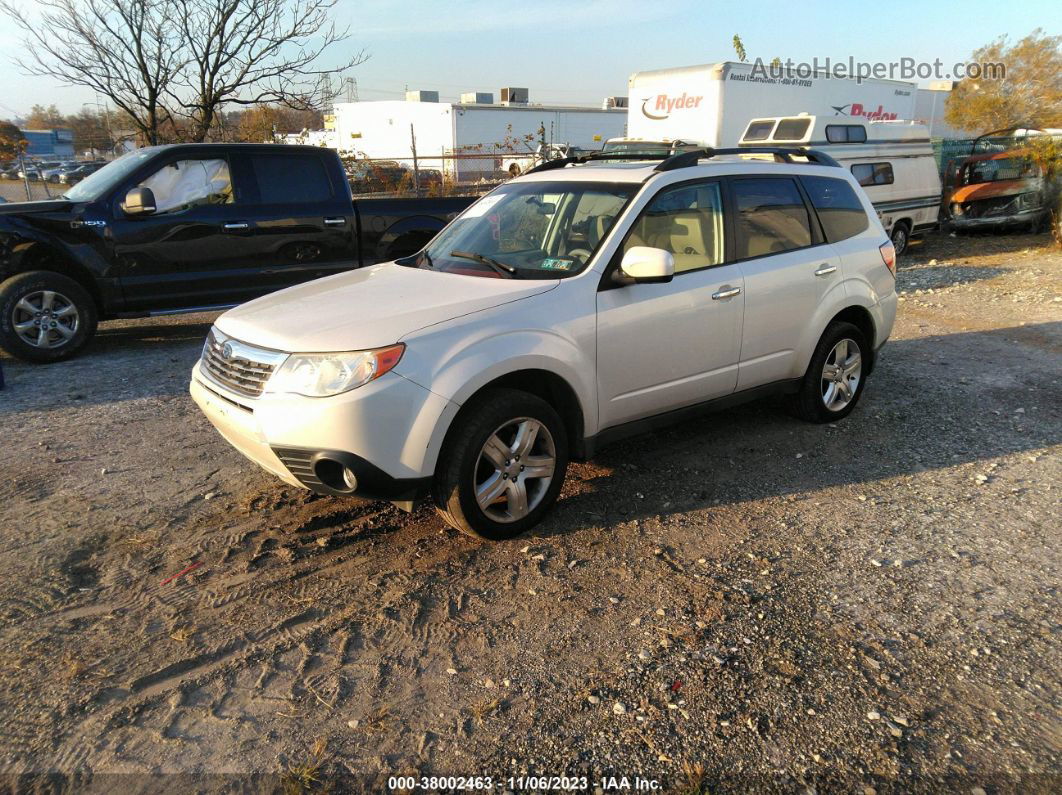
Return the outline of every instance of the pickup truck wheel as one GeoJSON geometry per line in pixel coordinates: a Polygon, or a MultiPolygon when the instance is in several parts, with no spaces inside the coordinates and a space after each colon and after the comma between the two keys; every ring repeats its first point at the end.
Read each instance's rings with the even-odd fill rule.
{"type": "Polygon", "coordinates": [[[837,421],[847,416],[854,409],[862,394],[865,383],[870,346],[861,330],[850,322],[836,322],[828,326],[820,339],[794,401],[797,414],[806,421],[820,423],[837,421]]]}
{"type": "Polygon", "coordinates": [[[58,361],[72,356],[85,345],[95,332],[97,321],[96,305],[84,288],[72,279],[50,271],[32,271],[13,276],[0,284],[0,345],[12,355],[29,362],[42,363],[58,361]]]}
{"type": "Polygon", "coordinates": [[[500,389],[485,392],[464,410],[450,434],[441,456],[434,484],[434,499],[441,517],[456,530],[488,540],[501,540],[514,537],[536,524],[554,503],[563,483],[568,461],[568,442],[564,424],[551,406],[536,396],[518,390],[500,389]]]}

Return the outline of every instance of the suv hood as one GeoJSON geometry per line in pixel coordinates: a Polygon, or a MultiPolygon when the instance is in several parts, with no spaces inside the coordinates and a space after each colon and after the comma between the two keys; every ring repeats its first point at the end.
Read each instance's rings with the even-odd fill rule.
{"type": "Polygon", "coordinates": [[[388,263],[343,273],[299,285],[251,301],[223,314],[214,324],[225,334],[247,343],[280,351],[305,353],[361,350],[392,345],[413,332],[435,324],[549,291],[557,286],[558,280],[519,280],[444,273],[388,263]]]}

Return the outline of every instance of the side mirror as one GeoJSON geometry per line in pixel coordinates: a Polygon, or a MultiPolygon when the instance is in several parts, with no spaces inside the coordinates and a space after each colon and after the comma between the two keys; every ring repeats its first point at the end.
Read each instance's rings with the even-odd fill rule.
{"type": "Polygon", "coordinates": [[[156,211],[156,203],[155,198],[151,189],[142,187],[129,189],[122,204],[122,210],[126,215],[131,216],[149,215],[156,211]]]}
{"type": "Polygon", "coordinates": [[[620,268],[621,273],[632,283],[666,283],[671,281],[675,273],[674,257],[670,252],[657,248],[642,246],[633,246],[625,253],[621,261],[620,268]]]}

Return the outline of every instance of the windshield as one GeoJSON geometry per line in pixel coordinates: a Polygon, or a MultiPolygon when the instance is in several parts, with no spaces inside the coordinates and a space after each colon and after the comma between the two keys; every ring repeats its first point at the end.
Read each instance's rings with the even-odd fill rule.
{"type": "Polygon", "coordinates": [[[65,199],[76,202],[93,201],[107,192],[116,184],[124,179],[155,154],[155,150],[151,148],[146,148],[127,153],[111,162],[88,176],[62,195],[65,199]]]}
{"type": "Polygon", "coordinates": [[[1038,169],[1032,161],[1026,158],[1002,158],[977,161],[967,164],[963,171],[962,181],[963,185],[1030,178],[1038,175],[1038,169]]]}
{"type": "Polygon", "coordinates": [[[600,242],[608,233],[625,204],[638,188],[638,184],[582,182],[542,182],[536,181],[504,185],[482,198],[436,237],[415,262],[422,267],[477,276],[527,278],[563,278],[581,272],[600,242]]]}

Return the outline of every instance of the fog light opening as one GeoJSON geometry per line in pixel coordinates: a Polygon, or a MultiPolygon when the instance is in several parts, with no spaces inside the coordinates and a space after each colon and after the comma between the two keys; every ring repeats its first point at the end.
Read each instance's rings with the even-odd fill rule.
{"type": "Polygon", "coordinates": [[[358,481],[353,471],[339,462],[329,458],[321,458],[314,464],[314,471],[318,479],[326,486],[336,491],[345,492],[354,492],[358,486],[358,481]]]}

